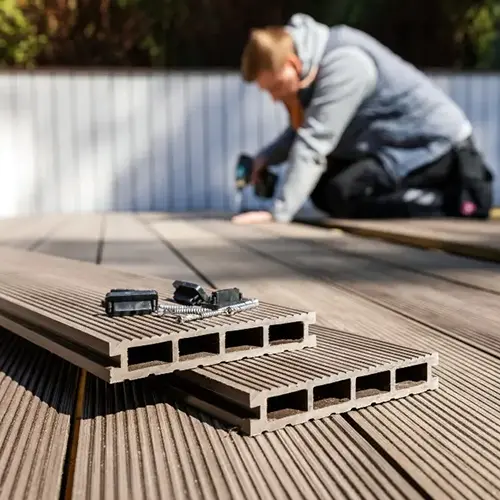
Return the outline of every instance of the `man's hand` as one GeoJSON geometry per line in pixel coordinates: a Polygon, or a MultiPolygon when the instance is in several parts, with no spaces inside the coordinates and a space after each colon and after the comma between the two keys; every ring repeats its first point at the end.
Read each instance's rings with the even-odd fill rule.
{"type": "Polygon", "coordinates": [[[268,223],[273,221],[273,217],[271,213],[267,211],[251,211],[245,213],[239,214],[232,217],[231,221],[236,224],[251,224],[268,223]]]}

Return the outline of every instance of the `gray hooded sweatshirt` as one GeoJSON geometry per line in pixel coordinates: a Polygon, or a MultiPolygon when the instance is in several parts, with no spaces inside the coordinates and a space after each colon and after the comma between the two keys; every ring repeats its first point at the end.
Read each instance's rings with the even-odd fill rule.
{"type": "Polygon", "coordinates": [[[272,212],[277,222],[289,222],[308,199],[326,167],[328,155],[355,160],[369,155],[377,158],[396,182],[413,170],[431,162],[448,152],[456,144],[471,136],[472,127],[464,114],[454,102],[425,75],[368,35],[358,30],[342,25],[331,28],[304,14],[295,14],[285,26],[293,38],[296,51],[303,65],[301,79],[305,78],[317,67],[317,75],[310,86],[300,91],[299,98],[305,109],[304,124],[296,131],[289,127],[271,144],[259,153],[267,158],[268,165],[276,165],[288,161],[288,167],[282,187],[273,201],[272,212]]]}

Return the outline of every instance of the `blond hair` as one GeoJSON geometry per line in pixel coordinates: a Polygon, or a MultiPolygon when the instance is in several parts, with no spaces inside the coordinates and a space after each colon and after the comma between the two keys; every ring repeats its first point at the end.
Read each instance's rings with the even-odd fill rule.
{"type": "Polygon", "coordinates": [[[244,80],[248,82],[255,81],[261,71],[279,71],[284,65],[288,56],[294,52],[294,46],[292,38],[284,27],[269,26],[264,28],[254,29],[251,32],[243,52],[241,62],[241,72],[244,80]]]}

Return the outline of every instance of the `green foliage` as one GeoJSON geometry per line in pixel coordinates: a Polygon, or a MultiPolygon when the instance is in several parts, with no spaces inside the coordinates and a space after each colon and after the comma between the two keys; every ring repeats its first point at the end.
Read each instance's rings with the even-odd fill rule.
{"type": "Polygon", "coordinates": [[[29,67],[33,66],[37,56],[41,52],[48,41],[46,36],[38,33],[36,27],[17,4],[16,0],[0,0],[0,64],[3,66],[16,66],[29,67]]]}
{"type": "Polygon", "coordinates": [[[466,27],[464,33],[473,43],[475,50],[476,60],[474,66],[479,69],[484,69],[499,68],[499,56],[498,52],[499,36],[498,28],[500,21],[500,2],[496,1],[486,1],[481,4],[471,7],[467,12],[465,16],[466,27]]]}
{"type": "Polygon", "coordinates": [[[421,67],[500,68],[500,0],[199,0],[0,0],[0,65],[30,67],[38,65],[81,66],[238,67],[242,48],[251,27],[284,23],[294,12],[306,12],[328,25],[344,23],[367,31],[408,60],[421,67]]]}

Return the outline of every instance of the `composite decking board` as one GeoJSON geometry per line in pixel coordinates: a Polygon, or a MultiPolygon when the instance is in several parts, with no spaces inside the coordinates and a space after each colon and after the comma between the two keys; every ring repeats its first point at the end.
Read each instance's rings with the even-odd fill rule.
{"type": "Polygon", "coordinates": [[[78,371],[73,365],[42,349],[4,330],[0,330],[0,487],[1,498],[35,500],[60,500],[63,470],[70,431],[71,412],[75,401],[78,371]]]}
{"type": "MultiPolygon", "coordinates": [[[[490,234],[498,236],[498,232],[500,228],[500,220],[495,220],[481,221],[475,220],[443,218],[417,219],[408,220],[400,219],[381,221],[371,220],[373,221],[366,221],[383,227],[392,226],[403,228],[408,226],[430,231],[441,232],[448,234],[465,235],[486,235],[490,234]]],[[[365,221],[356,221],[359,222],[367,222],[365,221]]]]}
{"type": "Polygon", "coordinates": [[[110,386],[91,376],[87,381],[85,408],[81,426],[72,499],[76,500],[117,496],[120,500],[195,499],[231,498],[237,500],[272,498],[364,498],[419,499],[421,495],[355,431],[340,418],[314,422],[254,438],[240,436],[202,412],[172,401],[168,389],[147,379],[110,386]]]}
{"type": "Polygon", "coordinates": [[[86,412],[82,421],[73,494],[73,498],[93,498],[103,491],[111,494],[119,491],[120,498],[183,498],[237,498],[261,499],[272,493],[277,497],[284,494],[299,496],[307,494],[309,498],[325,498],[332,494],[346,498],[354,498],[375,496],[389,498],[421,498],[411,486],[343,421],[314,424],[297,432],[288,429],[278,437],[271,437],[258,444],[230,434],[202,413],[193,413],[191,409],[158,403],[164,396],[156,396],[148,387],[141,389],[141,381],[130,384],[120,384],[112,388],[95,379],[89,378],[86,412]],[[133,456],[128,454],[123,447],[138,441],[142,459],[131,469],[126,465],[133,456]],[[129,409],[128,416],[117,412],[131,406],[140,406],[137,410],[129,409]],[[149,405],[143,403],[144,398],[148,399],[149,405]],[[270,459],[273,467],[267,467],[270,459]]]}
{"type": "Polygon", "coordinates": [[[103,245],[101,259],[103,264],[110,267],[115,267],[142,275],[152,275],[167,278],[171,280],[179,279],[185,281],[200,282],[200,278],[175,255],[169,248],[133,215],[117,213],[106,214],[103,235],[103,245]]]}
{"type": "Polygon", "coordinates": [[[304,240],[279,237],[280,230],[276,228],[277,236],[257,228],[251,231],[243,227],[231,227],[219,221],[199,222],[200,226],[211,229],[221,236],[229,238],[233,241],[250,247],[299,270],[326,281],[336,287],[360,294],[400,313],[439,329],[447,334],[500,358],[500,317],[495,313],[499,297],[484,291],[475,290],[434,277],[427,276],[368,259],[345,255],[329,251],[327,247],[319,246],[304,240]]]}
{"type": "Polygon", "coordinates": [[[68,217],[50,234],[37,246],[36,251],[40,253],[55,256],[65,257],[94,264],[97,262],[100,242],[102,235],[105,216],[101,214],[76,214],[68,217]]]}
{"type": "Polygon", "coordinates": [[[411,348],[346,332],[313,325],[310,330],[317,336],[317,347],[296,353],[285,353],[205,367],[179,374],[179,378],[185,378],[203,387],[209,388],[224,395],[226,388],[239,391],[242,404],[249,407],[259,404],[269,397],[293,391],[310,383],[318,386],[323,381],[342,379],[344,374],[353,374],[357,376],[377,370],[382,366],[395,365],[402,366],[419,364],[419,360],[426,363],[431,362],[431,366],[437,365],[438,354],[411,348]],[[217,383],[219,388],[213,387],[217,383]]]}
{"type": "MultiPolygon", "coordinates": [[[[496,362],[489,357],[453,339],[445,338],[428,328],[411,324],[389,311],[353,296],[347,302],[342,298],[350,295],[297,276],[285,286],[268,284],[268,291],[281,299],[286,298],[297,304],[317,304],[318,320],[337,328],[347,328],[368,336],[397,340],[417,348],[435,347],[441,356],[440,369],[441,389],[432,395],[433,407],[427,400],[427,393],[403,402],[410,406],[405,419],[398,400],[390,405],[395,411],[388,422],[392,425],[379,430],[376,420],[365,417],[372,409],[387,418],[387,411],[380,406],[352,413],[363,430],[373,435],[425,490],[435,498],[490,498],[498,492],[498,486],[486,478],[497,470],[498,413],[500,373],[496,362]],[[412,444],[411,440],[417,430],[418,443],[412,444]],[[458,458],[453,446],[457,446],[461,454],[458,458]],[[429,425],[417,428],[421,421],[429,425]],[[457,440],[457,426],[461,434],[457,440]]],[[[166,426],[159,426],[155,416],[163,410],[147,407],[153,419],[152,423],[141,418],[141,409],[82,422],[97,431],[90,436],[95,454],[87,457],[85,447],[79,456],[82,460],[77,470],[78,494],[82,498],[105,487],[111,493],[130,485],[130,474],[120,481],[116,471],[128,472],[128,444],[120,436],[129,437],[134,442],[146,435],[143,451],[150,484],[167,477],[182,489],[182,484],[175,481],[182,476],[193,479],[190,489],[193,497],[201,496],[199,485],[210,485],[222,475],[217,491],[238,491],[234,498],[256,498],[275,493],[279,496],[282,481],[288,494],[300,496],[302,485],[293,483],[297,476],[289,472],[291,463],[304,465],[303,453],[309,465],[300,476],[313,487],[315,496],[348,496],[339,487],[339,482],[349,485],[352,480],[354,490],[348,490],[351,497],[387,497],[386,493],[378,487],[374,491],[371,483],[359,485],[359,475],[378,481],[378,468],[388,464],[369,447],[359,457],[359,462],[345,464],[345,455],[354,452],[350,440],[344,450],[332,437],[337,432],[330,427],[334,418],[277,432],[271,445],[268,440],[252,441],[232,447],[235,437],[224,432],[214,440],[199,440],[199,434],[188,432],[191,425],[200,425],[200,432],[217,432],[218,424],[200,414],[188,420],[180,420],[189,410],[182,407],[167,421],[176,428],[177,445],[181,458],[177,455],[163,466],[176,465],[165,474],[154,465],[173,449],[167,433],[166,444],[153,440],[154,452],[146,438],[166,426]],[[279,460],[278,467],[270,469],[268,459],[270,453],[279,460]],[[377,469],[364,469],[366,462],[365,453],[377,469]],[[99,456],[109,458],[106,469],[100,467],[99,456]],[[248,444],[260,453],[258,457],[248,455],[248,444]],[[193,452],[203,460],[193,466],[193,452]],[[116,437],[114,424],[117,420],[120,431],[116,437]],[[291,436],[282,446],[282,435],[291,436]],[[239,490],[234,490],[235,481],[242,485],[239,490]],[[305,436],[306,445],[295,436],[305,436]],[[106,429],[106,438],[101,442],[102,431],[106,429]],[[196,475],[190,476],[194,466],[196,475]],[[135,428],[136,421],[143,423],[135,428]],[[215,456],[210,455],[215,447],[215,456]],[[197,447],[205,443],[204,449],[197,447]]],[[[268,273],[287,278],[287,270],[274,263],[256,259],[255,254],[236,284],[248,283],[250,294],[253,286],[266,293],[265,287],[247,272],[249,267],[268,273]]],[[[110,388],[122,402],[143,396],[140,392],[115,392],[118,386],[110,388]]],[[[397,473],[382,476],[381,481],[382,488],[395,479],[403,481],[397,473]]],[[[209,277],[224,276],[230,284],[232,274],[212,268],[209,277]]],[[[104,408],[106,393],[101,391],[98,407],[104,408]]],[[[347,426],[338,435],[343,438],[351,428],[347,426]]],[[[251,256],[242,250],[243,259],[251,256]]],[[[216,280],[217,286],[222,286],[222,281],[216,280]]],[[[211,242],[209,237],[206,242],[210,248],[211,242]]]]}
{"type": "MultiPolygon", "coordinates": [[[[413,224],[409,220],[405,225],[404,221],[375,221],[331,219],[326,219],[318,223],[312,223],[323,227],[336,228],[355,234],[372,238],[379,238],[383,240],[397,242],[418,247],[438,249],[474,258],[490,260],[498,262],[500,258],[500,238],[497,234],[484,231],[480,232],[448,231],[438,228],[433,229],[422,225],[413,224]]],[[[494,224],[498,224],[495,220],[494,224]]]]}
{"type": "MultiPolygon", "coordinates": [[[[410,321],[387,309],[343,290],[335,289],[320,279],[308,277],[307,272],[295,272],[263,255],[258,255],[192,222],[163,220],[155,223],[157,229],[218,286],[226,286],[231,282],[244,283],[250,294],[258,290],[262,297],[277,296],[282,303],[293,303],[300,307],[315,307],[319,324],[425,350],[431,347],[440,354],[440,364],[436,371],[440,380],[440,390],[408,398],[407,403],[413,410],[412,418],[405,418],[397,401],[391,403],[391,425],[377,432],[376,442],[420,484],[432,497],[449,498],[492,497],[496,492],[500,492],[498,481],[491,473],[500,472],[498,467],[499,453],[495,444],[499,437],[500,419],[497,410],[500,399],[500,363],[493,357],[423,325],[410,321]],[[460,438],[461,454],[458,459],[450,452],[460,438]],[[208,257],[215,250],[225,265],[218,265],[208,257]],[[431,414],[433,419],[432,426],[426,425],[431,414]],[[482,456],[482,464],[477,463],[477,456],[482,456]],[[433,405],[441,409],[433,413],[433,405]],[[423,401],[422,405],[416,405],[416,401],[423,401]],[[422,448],[423,441],[429,445],[422,448]]],[[[360,429],[368,435],[373,435],[373,424],[368,414],[370,408],[352,412],[360,429]]],[[[385,416],[389,405],[378,406],[378,411],[385,416]]],[[[234,227],[228,225],[227,231],[232,232],[234,227]]]]}
{"type": "Polygon", "coordinates": [[[420,249],[352,235],[345,233],[339,234],[335,231],[299,224],[292,224],[287,226],[267,225],[259,226],[258,230],[269,232],[273,237],[294,238],[326,246],[334,251],[375,261],[380,261],[392,267],[398,267],[447,280],[471,288],[476,288],[495,293],[500,293],[500,267],[498,263],[478,260],[437,251],[420,249]]]}
{"type": "Polygon", "coordinates": [[[248,435],[255,435],[320,418],[420,393],[438,388],[438,380],[433,371],[438,363],[438,354],[420,351],[344,332],[313,326],[312,330],[318,338],[317,348],[306,350],[298,356],[293,353],[277,354],[255,359],[184,372],[170,379],[170,384],[179,389],[180,395],[188,403],[236,426],[248,435]]]}
{"type": "MultiPolygon", "coordinates": [[[[179,325],[172,317],[145,316],[121,318],[107,318],[99,303],[110,288],[134,286],[147,282],[147,277],[141,277],[136,281],[127,278],[118,270],[107,269],[84,262],[78,262],[45,255],[19,251],[3,248],[0,252],[0,314],[21,318],[30,325],[37,326],[99,355],[109,357],[107,381],[112,382],[179,370],[194,368],[198,366],[265,354],[315,346],[315,337],[309,335],[308,325],[314,322],[314,313],[261,302],[257,308],[239,313],[233,317],[221,316],[179,325]],[[226,338],[245,334],[250,329],[259,329],[259,338],[253,343],[233,350],[230,340],[226,346],[226,338]],[[295,337],[296,332],[293,327],[280,330],[281,337],[277,340],[271,332],[290,324],[301,324],[300,336],[295,337]],[[154,344],[159,348],[148,352],[134,349],[154,344]],[[188,355],[184,354],[188,339],[192,339],[192,345],[186,347],[188,355]],[[203,346],[204,338],[210,340],[211,346],[203,346]]],[[[172,290],[171,281],[155,279],[161,297],[170,296],[172,290]]],[[[102,376],[102,370],[94,372],[89,364],[79,365],[98,376],[102,376]]],[[[31,338],[35,338],[35,329],[31,328],[31,338]]]]}
{"type": "Polygon", "coordinates": [[[7,245],[13,248],[28,249],[34,246],[42,243],[66,221],[68,220],[68,216],[63,214],[52,214],[41,216],[10,217],[0,220],[0,245],[7,245]]]}

